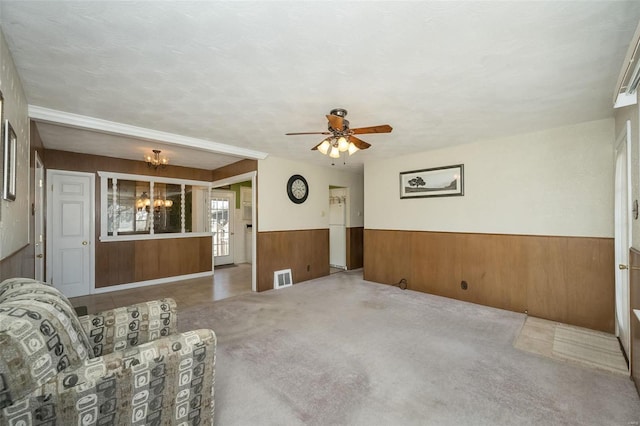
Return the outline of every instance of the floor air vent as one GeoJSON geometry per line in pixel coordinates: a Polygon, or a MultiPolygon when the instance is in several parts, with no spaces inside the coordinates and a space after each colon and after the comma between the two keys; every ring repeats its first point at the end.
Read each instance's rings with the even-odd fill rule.
{"type": "Polygon", "coordinates": [[[278,289],[286,287],[292,286],[292,282],[291,269],[285,269],[287,270],[274,271],[274,289],[278,289]]]}

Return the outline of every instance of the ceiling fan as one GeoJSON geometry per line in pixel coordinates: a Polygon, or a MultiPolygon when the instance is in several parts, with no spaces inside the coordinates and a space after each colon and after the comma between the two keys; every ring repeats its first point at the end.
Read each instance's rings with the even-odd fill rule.
{"type": "Polygon", "coordinates": [[[339,158],[341,152],[348,151],[350,156],[359,150],[363,150],[372,146],[354,135],[377,133],[389,133],[393,130],[389,124],[368,127],[356,128],[351,129],[349,126],[349,121],[345,119],[347,111],[341,108],[337,108],[330,111],[329,115],[326,115],[328,122],[328,131],[320,132],[308,132],[286,133],[286,135],[307,135],[311,134],[330,135],[311,149],[317,150],[326,155],[328,152],[330,157],[335,158],[339,158]]]}

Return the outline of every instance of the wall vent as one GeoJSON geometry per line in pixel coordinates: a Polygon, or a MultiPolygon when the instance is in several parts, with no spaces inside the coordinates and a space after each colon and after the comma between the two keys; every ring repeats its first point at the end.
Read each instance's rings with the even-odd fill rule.
{"type": "Polygon", "coordinates": [[[287,270],[274,271],[274,283],[273,288],[276,289],[292,286],[293,282],[292,281],[292,276],[291,269],[285,269],[287,270]]]}

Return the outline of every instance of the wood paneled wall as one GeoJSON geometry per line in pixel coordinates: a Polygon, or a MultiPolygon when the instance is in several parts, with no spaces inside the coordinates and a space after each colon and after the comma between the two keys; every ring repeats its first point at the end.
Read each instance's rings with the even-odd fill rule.
{"type": "Polygon", "coordinates": [[[631,248],[629,260],[630,270],[630,323],[631,349],[630,347],[631,357],[629,360],[631,368],[631,375],[637,390],[640,396],[640,321],[633,310],[640,310],[640,268],[640,253],[637,249],[631,248]]]}
{"type": "Polygon", "coordinates": [[[347,253],[346,265],[348,270],[360,268],[363,266],[363,243],[364,227],[352,227],[350,228],[346,228],[346,255],[347,253]]]}
{"type": "Polygon", "coordinates": [[[96,247],[96,288],[122,284],[211,271],[212,267],[212,237],[203,237],[129,241],[117,241],[100,244],[96,247]]]}
{"type": "MultiPolygon", "coordinates": [[[[96,288],[208,271],[212,271],[212,258],[211,237],[179,238],[171,239],[107,242],[99,242],[100,226],[100,179],[96,178],[95,194],[96,198],[95,209],[96,273],[95,282],[96,288]]],[[[49,169],[54,169],[95,173],[100,170],[104,171],[205,181],[210,181],[212,171],[178,166],[170,166],[165,169],[157,169],[149,168],[144,161],[138,161],[53,150],[45,150],[45,166],[49,169]]]]}
{"type": "Polygon", "coordinates": [[[378,230],[364,229],[364,279],[385,284],[395,284],[405,277],[410,289],[518,312],[527,312],[533,316],[608,332],[614,332],[614,246],[612,238],[565,237],[378,230]],[[467,282],[467,290],[462,289],[462,281],[467,282]]]}
{"type": "Polygon", "coordinates": [[[217,169],[212,170],[210,180],[215,181],[235,176],[254,171],[257,171],[258,165],[257,160],[253,160],[245,159],[217,169]]]}
{"type": "Polygon", "coordinates": [[[257,291],[273,289],[273,273],[278,270],[291,269],[293,282],[296,283],[324,276],[329,275],[329,229],[316,229],[310,230],[259,232],[257,236],[257,291]]]}

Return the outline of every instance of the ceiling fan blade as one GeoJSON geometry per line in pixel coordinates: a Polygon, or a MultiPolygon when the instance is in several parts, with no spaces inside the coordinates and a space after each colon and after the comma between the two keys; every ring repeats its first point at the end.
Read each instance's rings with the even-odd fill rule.
{"type": "Polygon", "coordinates": [[[375,126],[359,128],[352,129],[350,130],[355,134],[378,133],[389,133],[392,131],[392,127],[389,125],[377,125],[379,126],[375,126]]]}
{"type": "Polygon", "coordinates": [[[313,150],[318,150],[318,148],[324,141],[323,139],[323,141],[319,143],[315,146],[312,148],[310,149],[313,150]]]}
{"type": "Polygon", "coordinates": [[[353,143],[358,149],[363,150],[368,148],[372,145],[352,135],[350,136],[349,137],[349,141],[353,143]]]}
{"type": "Polygon", "coordinates": [[[314,134],[329,135],[333,133],[328,132],[298,132],[296,133],[287,133],[284,135],[309,135],[314,134]]]}
{"type": "Polygon", "coordinates": [[[331,128],[339,131],[343,130],[344,126],[344,121],[343,117],[338,116],[334,115],[326,115],[327,118],[329,122],[331,128]]]}

